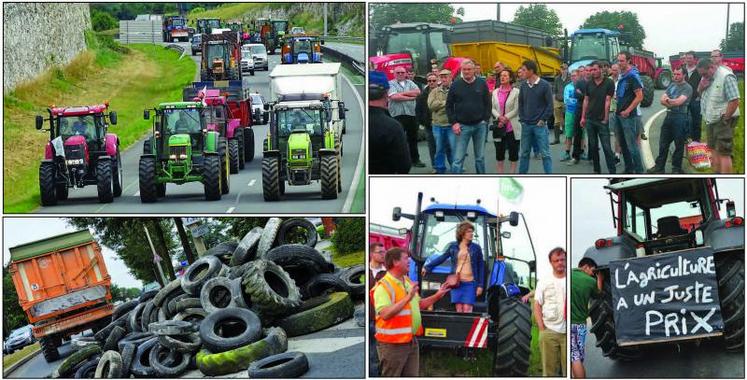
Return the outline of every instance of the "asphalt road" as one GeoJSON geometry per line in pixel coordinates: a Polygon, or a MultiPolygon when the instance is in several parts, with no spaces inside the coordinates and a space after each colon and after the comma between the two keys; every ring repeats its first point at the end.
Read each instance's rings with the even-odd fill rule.
{"type": "Polygon", "coordinates": [[[325,42],[325,46],[332,49],[342,52],[351,57],[354,58],[360,62],[365,62],[364,53],[364,45],[350,44],[334,42],[325,42]]]}
{"type": "MultiPolygon", "coordinates": [[[[659,143],[660,129],[665,117],[664,107],[658,101],[664,90],[655,90],[654,101],[650,107],[642,108],[642,120],[648,139],[641,141],[642,160],[645,168],[653,167],[659,150],[659,143]]],[[[560,161],[565,149],[563,143],[565,137],[561,137],[561,144],[550,145],[553,168],[553,174],[593,174],[592,160],[582,161],[575,165],[570,166],[565,162],[560,161]]],[[[418,149],[421,161],[427,165],[423,168],[412,167],[410,174],[430,174],[432,169],[426,140],[418,143],[418,149]]],[[[485,164],[487,173],[496,173],[497,161],[495,155],[495,147],[489,134],[485,149],[485,164]]],[[[474,160],[474,155],[470,144],[464,166],[465,173],[475,173],[474,160]]],[[[529,174],[544,174],[541,159],[530,158],[529,174]]],[[[603,175],[607,173],[607,169],[604,157],[600,147],[600,164],[603,175]]],[[[674,148],[671,144],[670,152],[665,169],[667,173],[671,173],[671,153],[674,148]]],[[[688,165],[686,159],[683,159],[683,168],[684,172],[694,172],[693,168],[688,165]]],[[[617,174],[622,174],[624,170],[624,165],[622,161],[616,168],[617,174]]],[[[509,165],[507,154],[503,165],[508,171],[509,165]]],[[[611,143],[614,150],[614,137],[611,137],[611,143]]],[[[554,138],[551,130],[550,142],[554,138]]]]}
{"type": "MultiPolygon", "coordinates": [[[[335,200],[321,200],[320,183],[316,181],[307,186],[286,186],[286,194],[281,201],[269,203],[263,200],[261,173],[262,144],[267,132],[267,125],[254,126],[255,144],[255,158],[238,173],[230,176],[230,193],[225,195],[218,201],[205,201],[203,184],[195,182],[182,185],[168,184],[165,197],[152,204],[142,204],[139,197],[138,167],[143,141],[138,142],[122,153],[124,171],[123,194],[112,203],[106,204],[98,203],[96,187],[91,185],[81,189],[71,189],[69,199],[51,207],[40,207],[34,212],[51,214],[94,213],[252,213],[271,211],[276,214],[291,213],[341,213],[360,212],[364,210],[351,210],[361,171],[365,169],[365,157],[363,147],[363,86],[355,86],[343,75],[342,96],[347,108],[347,133],[343,135],[342,191],[335,200]]],[[[261,92],[269,102],[269,73],[279,62],[279,55],[269,55],[270,71],[257,71],[254,76],[244,77],[244,84],[253,91],[261,92]]],[[[192,56],[193,60],[199,65],[200,56],[192,56]]],[[[188,50],[182,59],[190,58],[188,50]]],[[[189,44],[180,44],[189,50],[189,44]]],[[[195,80],[200,80],[198,72],[195,80]]]]}
{"type": "Polygon", "coordinates": [[[724,350],[718,339],[699,344],[667,345],[647,349],[641,359],[634,362],[628,362],[612,360],[603,356],[601,349],[596,347],[596,337],[590,333],[587,337],[585,346],[586,356],[584,363],[587,378],[744,378],[744,352],[731,353],[724,350]]]}

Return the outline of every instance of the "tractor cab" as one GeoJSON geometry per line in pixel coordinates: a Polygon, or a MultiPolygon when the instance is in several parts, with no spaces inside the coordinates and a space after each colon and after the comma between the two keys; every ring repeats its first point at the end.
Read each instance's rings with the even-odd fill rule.
{"type": "MultiPolygon", "coordinates": [[[[385,59],[386,67],[377,68],[377,70],[383,71],[390,75],[395,66],[411,66],[417,75],[422,76],[431,71],[432,62],[440,63],[447,59],[450,55],[448,44],[452,28],[445,25],[426,23],[400,23],[384,27],[378,34],[378,38],[381,42],[380,49],[381,54],[389,57],[377,57],[385,59]]],[[[372,57],[371,62],[378,61],[372,57]]]]}
{"type": "Polygon", "coordinates": [[[324,43],[318,36],[290,36],[281,49],[282,63],[286,64],[305,63],[322,63],[321,45],[324,43]]]}
{"type": "MultiPolygon", "coordinates": [[[[184,161],[193,159],[192,152],[202,152],[204,142],[204,135],[208,132],[204,106],[197,102],[173,102],[171,103],[162,103],[155,109],[156,115],[153,124],[153,136],[155,144],[146,144],[154,147],[159,161],[184,161]]],[[[150,119],[149,110],[145,110],[145,119],[150,119]]],[[[146,147],[146,154],[151,153],[146,147]]]]}
{"type": "MultiPolygon", "coordinates": [[[[50,126],[50,141],[60,136],[64,143],[77,141],[78,143],[85,142],[86,150],[99,151],[105,150],[104,143],[108,127],[106,117],[109,116],[109,120],[112,124],[116,124],[116,112],[111,112],[108,116],[106,113],[108,106],[106,103],[92,106],[68,107],[53,107],[48,109],[50,126]]],[[[42,116],[37,116],[36,124],[36,128],[42,130],[44,120],[42,116]]]]}
{"type": "Polygon", "coordinates": [[[595,60],[603,60],[614,63],[620,50],[620,32],[603,29],[581,29],[574,32],[571,36],[570,63],[569,72],[576,69],[581,66],[586,66],[595,60]]]}

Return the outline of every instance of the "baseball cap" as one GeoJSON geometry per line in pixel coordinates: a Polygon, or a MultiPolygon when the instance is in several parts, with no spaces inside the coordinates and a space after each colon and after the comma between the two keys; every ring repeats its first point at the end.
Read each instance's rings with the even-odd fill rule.
{"type": "Polygon", "coordinates": [[[385,73],[377,71],[369,71],[369,87],[378,86],[382,87],[386,90],[390,89],[389,88],[389,83],[385,73]]]}

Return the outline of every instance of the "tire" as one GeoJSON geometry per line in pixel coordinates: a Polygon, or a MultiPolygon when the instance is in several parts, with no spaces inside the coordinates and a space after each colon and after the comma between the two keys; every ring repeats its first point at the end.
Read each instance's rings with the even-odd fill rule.
{"type": "Polygon", "coordinates": [[[604,286],[602,292],[591,300],[589,311],[592,323],[589,331],[595,335],[597,342],[596,346],[602,350],[604,356],[611,359],[634,360],[640,357],[640,351],[634,347],[619,347],[616,342],[615,329],[615,325],[613,316],[612,297],[609,279],[609,270],[604,270],[604,286]]]}
{"type": "Polygon", "coordinates": [[[176,336],[166,336],[168,335],[159,336],[159,343],[164,347],[182,353],[194,353],[200,350],[202,343],[199,333],[192,333],[176,336]]]}
{"type": "Polygon", "coordinates": [[[163,288],[161,288],[158,292],[153,298],[153,302],[156,307],[161,307],[169,296],[173,293],[182,291],[181,287],[182,281],[180,277],[166,284],[163,288]]]}
{"type": "Polygon", "coordinates": [[[239,170],[243,170],[245,167],[246,158],[245,160],[245,147],[244,128],[239,128],[236,132],[235,140],[238,147],[238,158],[239,170]]]}
{"type": "Polygon", "coordinates": [[[724,323],[724,341],[726,349],[730,351],[740,351],[744,349],[744,293],[745,289],[744,274],[744,258],[738,255],[743,251],[736,253],[724,253],[715,255],[716,267],[719,289],[719,297],[721,305],[721,312],[724,323]]]}
{"type": "Polygon", "coordinates": [[[111,160],[98,159],[96,166],[97,190],[99,204],[100,203],[110,203],[113,201],[112,170],[112,165],[111,160]]]}
{"type": "Polygon", "coordinates": [[[239,242],[235,241],[224,241],[206,251],[202,256],[214,256],[219,258],[223,264],[230,264],[230,263],[235,251],[239,244],[239,242]]]}
{"type": "Polygon", "coordinates": [[[249,162],[253,161],[255,152],[255,148],[254,143],[255,145],[254,130],[251,128],[245,128],[243,132],[244,138],[244,152],[245,162],[249,162]]]}
{"type": "Polygon", "coordinates": [[[337,275],[332,273],[321,273],[309,280],[304,286],[301,291],[303,298],[307,299],[320,296],[327,293],[342,292],[350,293],[351,289],[347,285],[344,280],[337,275]]]}
{"type": "Polygon", "coordinates": [[[251,70],[250,73],[251,76],[254,76],[255,75],[255,71],[253,70],[251,70]]]}
{"type": "Polygon", "coordinates": [[[107,338],[103,346],[103,351],[116,350],[117,348],[117,343],[123,338],[126,333],[126,329],[120,326],[116,326],[111,332],[107,338]]]}
{"type": "MultiPolygon", "coordinates": [[[[133,332],[128,334],[122,339],[117,344],[119,350],[124,356],[124,350],[127,345],[132,345],[137,348],[141,344],[153,338],[155,336],[151,333],[147,332],[133,332]]],[[[123,355],[123,360],[126,359],[123,355]]]]}
{"type": "Polygon", "coordinates": [[[493,376],[504,377],[524,377],[528,376],[531,339],[531,307],[516,298],[502,298],[499,302],[498,338],[494,350],[493,376]]]}
{"type": "Polygon", "coordinates": [[[347,268],[338,274],[341,280],[347,285],[350,290],[351,297],[354,299],[361,299],[365,297],[366,288],[365,281],[366,270],[364,264],[360,264],[347,268]]]}
{"type": "Polygon", "coordinates": [[[174,316],[173,320],[183,320],[191,322],[195,325],[199,326],[204,319],[208,314],[201,308],[188,308],[174,316]]]}
{"type": "Polygon", "coordinates": [[[119,378],[123,377],[123,359],[119,352],[113,350],[109,350],[104,353],[95,368],[95,378],[119,378]]]}
{"type": "Polygon", "coordinates": [[[318,234],[313,223],[304,218],[291,218],[283,221],[280,226],[277,236],[277,245],[294,244],[302,244],[311,247],[315,247],[318,239],[318,234]]]}
{"type": "Polygon", "coordinates": [[[643,86],[643,99],[641,102],[641,107],[649,107],[653,103],[654,95],[654,90],[655,86],[654,82],[650,76],[644,75],[640,76],[643,86]]]}
{"type": "Polygon", "coordinates": [[[136,350],[136,345],[132,343],[127,343],[122,347],[121,352],[122,363],[121,378],[130,378],[130,370],[134,357],[136,350]]]}
{"type": "Polygon", "coordinates": [[[154,310],[159,308],[153,304],[153,300],[146,302],[146,303],[143,309],[140,321],[139,331],[146,332],[150,332],[149,327],[151,316],[154,310]]]}
{"type": "Polygon", "coordinates": [[[200,296],[200,301],[203,308],[207,313],[211,313],[221,309],[232,307],[244,307],[248,305],[238,305],[235,299],[242,299],[241,288],[241,284],[235,280],[230,280],[225,277],[216,277],[208,280],[201,289],[200,296]]]}
{"type": "Polygon", "coordinates": [[[133,310],[122,315],[115,320],[108,324],[104,327],[100,329],[94,334],[94,338],[103,346],[109,336],[116,327],[122,327],[126,329],[127,324],[132,314],[133,310]]]}
{"type": "Polygon", "coordinates": [[[101,347],[95,344],[86,346],[74,352],[62,361],[60,364],[52,373],[52,378],[69,377],[73,369],[78,365],[86,361],[90,358],[95,355],[101,354],[101,347]]]}
{"type": "Polygon", "coordinates": [[[304,245],[294,244],[288,245],[282,245],[272,249],[265,255],[265,259],[272,261],[282,267],[291,277],[295,282],[297,286],[302,287],[312,278],[321,273],[332,273],[335,267],[326,260],[316,249],[304,245]]]}
{"type": "Polygon", "coordinates": [[[112,315],[112,321],[116,320],[117,319],[126,313],[132,310],[139,304],[139,300],[135,299],[124,303],[114,308],[112,315]]]}
{"type": "Polygon", "coordinates": [[[143,303],[153,298],[158,292],[158,290],[152,290],[142,293],[138,299],[139,303],[143,303]]]}
{"type": "Polygon", "coordinates": [[[55,195],[57,200],[67,200],[69,195],[69,190],[66,183],[58,183],[56,184],[55,195]]]}
{"type": "Polygon", "coordinates": [[[236,247],[234,251],[229,265],[233,267],[242,265],[249,261],[256,259],[258,245],[263,235],[264,228],[260,227],[255,227],[247,233],[245,235],[236,247]]]}
{"type": "Polygon", "coordinates": [[[89,360],[81,364],[77,369],[74,374],[73,378],[79,379],[88,378],[94,378],[95,374],[99,361],[99,357],[94,357],[89,360]]]}
{"type": "Polygon", "coordinates": [[[655,88],[658,89],[665,89],[671,84],[672,78],[672,74],[671,72],[667,70],[663,70],[656,79],[655,88]]]}
{"type": "Polygon", "coordinates": [[[143,146],[143,154],[145,155],[154,153],[152,151],[152,146],[150,138],[146,140],[145,139],[143,146]]]}
{"type": "Polygon", "coordinates": [[[338,169],[336,156],[328,155],[321,157],[320,168],[321,194],[323,199],[336,199],[338,194],[337,190],[338,186],[338,175],[337,171],[338,169]]]}
{"type": "Polygon", "coordinates": [[[279,200],[281,194],[280,193],[279,184],[281,180],[279,173],[279,165],[278,158],[274,157],[266,157],[262,159],[262,178],[263,196],[265,201],[275,201],[279,200]]]}
{"type": "Polygon", "coordinates": [[[59,359],[59,352],[57,347],[59,346],[58,338],[54,336],[47,336],[39,339],[40,344],[42,353],[47,363],[51,363],[59,359]]]}
{"type": "Polygon", "coordinates": [[[200,336],[203,342],[203,347],[211,352],[216,353],[228,351],[254,342],[260,339],[261,331],[261,323],[259,317],[253,312],[247,309],[235,308],[225,308],[209,314],[205,317],[200,326],[200,336]],[[243,328],[243,331],[239,332],[235,330],[243,328]],[[230,335],[230,337],[225,337],[221,335],[230,335]]]}
{"type": "Polygon", "coordinates": [[[290,276],[279,266],[271,261],[263,260],[258,260],[250,262],[242,278],[241,282],[244,288],[244,293],[251,301],[251,307],[265,317],[271,317],[285,314],[289,310],[299,306],[301,303],[301,296],[298,288],[290,276]]]}
{"type": "Polygon", "coordinates": [[[57,204],[56,185],[56,178],[57,170],[56,165],[52,162],[42,162],[39,169],[39,177],[40,199],[42,206],[53,206],[57,204]]]}
{"type": "Polygon", "coordinates": [[[176,378],[186,371],[190,358],[189,354],[173,351],[157,343],[153,347],[150,351],[149,356],[149,361],[156,374],[162,377],[167,377],[176,378]],[[178,356],[179,359],[175,358],[173,364],[164,359],[168,358],[161,355],[165,353],[178,356]]]}
{"type": "Polygon", "coordinates": [[[215,256],[204,256],[197,260],[188,267],[184,274],[180,279],[181,287],[184,292],[193,296],[198,296],[201,289],[208,280],[215,277],[221,272],[223,265],[220,260],[215,256]]]}
{"type": "Polygon", "coordinates": [[[301,352],[287,352],[280,354],[274,355],[254,362],[250,365],[247,371],[250,378],[298,378],[309,370],[308,360],[305,354],[301,352]]]}
{"type": "Polygon", "coordinates": [[[256,257],[260,258],[264,258],[265,254],[273,247],[276,240],[277,236],[282,220],[279,218],[269,218],[263,229],[261,236],[258,243],[256,257]]]}
{"type": "Polygon", "coordinates": [[[187,309],[192,308],[201,308],[202,306],[201,302],[199,298],[184,298],[184,299],[177,301],[174,307],[174,315],[175,315],[187,309]]]}
{"type": "Polygon", "coordinates": [[[149,360],[151,350],[158,344],[158,339],[154,337],[137,346],[131,365],[130,371],[134,376],[152,378],[156,373],[149,360]]]}
{"type": "Polygon", "coordinates": [[[113,178],[112,176],[113,196],[115,197],[120,197],[122,193],[123,173],[123,169],[121,165],[121,159],[119,150],[116,155],[112,161],[112,168],[113,178]]]}
{"type": "Polygon", "coordinates": [[[193,297],[189,294],[183,293],[169,300],[165,305],[161,307],[159,312],[164,314],[164,318],[158,320],[161,321],[168,319],[171,319],[176,313],[175,309],[178,301],[188,298],[193,297]]]}
{"type": "Polygon", "coordinates": [[[141,202],[144,203],[151,203],[156,201],[158,197],[157,193],[156,174],[156,161],[154,157],[141,157],[139,163],[139,187],[141,202]]]}
{"type": "Polygon", "coordinates": [[[157,196],[160,198],[165,197],[166,193],[166,183],[156,184],[157,194],[157,196]]]}
{"type": "Polygon", "coordinates": [[[220,169],[221,179],[221,194],[228,194],[230,190],[230,161],[228,144],[225,138],[220,138],[219,147],[219,153],[221,161],[220,169]]]}
{"type": "Polygon", "coordinates": [[[351,299],[348,293],[339,292],[331,294],[327,302],[312,308],[286,317],[278,321],[276,325],[284,329],[289,337],[293,337],[307,334],[322,330],[339,323],[352,317],[354,312],[354,307],[351,299]]]}
{"type": "Polygon", "coordinates": [[[266,335],[263,339],[245,346],[224,352],[213,354],[206,350],[200,351],[197,355],[197,366],[202,373],[208,376],[220,376],[238,372],[244,370],[253,362],[269,356],[281,353],[287,351],[287,336],[284,330],[274,327],[268,329],[266,335]]]}
{"type": "Polygon", "coordinates": [[[229,157],[229,162],[230,174],[238,174],[240,169],[239,158],[239,145],[237,139],[232,139],[228,141],[229,157]]]}
{"type": "Polygon", "coordinates": [[[220,200],[222,195],[221,170],[221,162],[219,157],[214,155],[209,155],[204,157],[203,178],[205,197],[207,201],[220,200]]]}
{"type": "Polygon", "coordinates": [[[195,332],[193,325],[191,323],[184,321],[178,321],[171,320],[167,321],[159,322],[149,324],[148,331],[158,336],[182,335],[189,334],[195,332]]]}

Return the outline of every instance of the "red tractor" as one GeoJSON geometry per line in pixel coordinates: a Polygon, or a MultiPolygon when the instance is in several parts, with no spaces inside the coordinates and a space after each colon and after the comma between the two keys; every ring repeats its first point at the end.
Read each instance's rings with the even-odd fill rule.
{"type": "Polygon", "coordinates": [[[69,188],[81,188],[87,185],[97,185],[98,199],[100,203],[109,203],[122,194],[122,168],[117,135],[107,132],[109,124],[115,125],[117,121],[116,111],[108,112],[108,102],[99,105],[68,107],[52,107],[47,109],[49,116],[49,129],[43,129],[44,116],[36,116],[36,129],[50,132],[50,140],[46,145],[44,159],[41,163],[39,171],[39,182],[42,206],[56,205],[58,201],[68,199],[69,188]]]}

